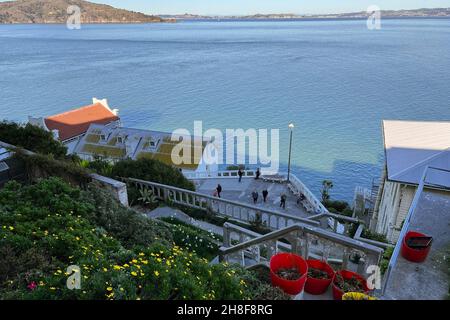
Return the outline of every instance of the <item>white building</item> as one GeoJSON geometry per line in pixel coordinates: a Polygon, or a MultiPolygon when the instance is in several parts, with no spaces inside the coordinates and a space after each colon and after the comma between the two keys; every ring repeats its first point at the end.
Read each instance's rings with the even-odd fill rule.
{"type": "Polygon", "coordinates": [[[74,153],[84,160],[91,160],[98,157],[114,161],[125,159],[130,159],[137,160],[143,158],[154,159],[181,169],[186,172],[214,172],[218,171],[218,164],[207,165],[204,160],[207,154],[209,154],[211,145],[208,141],[203,141],[203,138],[187,136],[183,138],[182,142],[175,142],[171,140],[172,135],[170,133],[155,131],[130,128],[123,127],[112,124],[104,125],[92,124],[87,131],[74,148],[74,153]],[[174,153],[178,155],[178,150],[182,147],[182,152],[188,153],[187,161],[182,163],[174,163],[172,155],[174,153]]]}
{"type": "MultiPolygon", "coordinates": [[[[398,240],[399,234],[413,199],[418,184],[422,177],[424,170],[427,166],[446,170],[450,169],[450,121],[445,122],[423,121],[402,121],[384,120],[383,129],[385,156],[385,165],[382,180],[370,225],[371,230],[385,235],[390,242],[394,243],[398,240]]],[[[443,185],[448,185],[448,181],[440,181],[448,178],[448,175],[440,175],[436,173],[432,180],[438,182],[435,188],[441,190],[443,185]]]]}
{"type": "Polygon", "coordinates": [[[53,132],[55,139],[60,140],[68,149],[69,154],[73,153],[76,146],[80,140],[85,134],[91,124],[100,124],[104,125],[111,124],[120,125],[120,120],[117,109],[111,109],[108,104],[107,99],[99,100],[93,97],[93,104],[45,118],[41,117],[37,118],[29,117],[29,123],[40,127],[48,131],[53,132]]]}

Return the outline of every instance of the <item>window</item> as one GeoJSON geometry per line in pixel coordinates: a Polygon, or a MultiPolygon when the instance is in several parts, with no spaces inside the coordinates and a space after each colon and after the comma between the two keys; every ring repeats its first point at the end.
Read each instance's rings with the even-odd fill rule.
{"type": "Polygon", "coordinates": [[[119,136],[117,139],[117,142],[120,144],[124,143],[123,142],[123,138],[119,136]]]}
{"type": "Polygon", "coordinates": [[[102,133],[100,137],[102,141],[105,141],[106,140],[106,136],[103,134],[102,133]]]}

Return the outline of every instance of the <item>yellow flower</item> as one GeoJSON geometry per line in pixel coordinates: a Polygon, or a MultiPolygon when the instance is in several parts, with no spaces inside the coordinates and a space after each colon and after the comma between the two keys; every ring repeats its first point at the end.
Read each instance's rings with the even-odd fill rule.
{"type": "Polygon", "coordinates": [[[158,271],[154,271],[155,276],[158,277],[160,274],[158,271]]]}
{"type": "Polygon", "coordinates": [[[136,276],[137,276],[137,274],[134,270],[132,273],[131,271],[131,275],[136,276]]]}
{"type": "Polygon", "coordinates": [[[148,260],[142,260],[142,263],[146,265],[148,264],[148,260]]]}
{"type": "Polygon", "coordinates": [[[80,238],[78,237],[74,238],[78,241],[80,241],[80,238]]]}
{"type": "Polygon", "coordinates": [[[117,265],[116,264],[113,268],[115,269],[113,270],[121,270],[122,267],[117,265]]]}
{"type": "Polygon", "coordinates": [[[354,292],[348,292],[350,293],[346,293],[342,296],[342,300],[377,300],[377,299],[366,294],[354,292]]]}
{"type": "Polygon", "coordinates": [[[108,287],[107,290],[108,291],[112,291],[114,289],[112,287],[108,287]]]}
{"type": "Polygon", "coordinates": [[[139,252],[139,256],[144,256],[145,254],[141,252],[140,254],[139,252]]]}
{"type": "Polygon", "coordinates": [[[14,229],[14,227],[13,226],[9,226],[9,230],[13,231],[14,229]]]}
{"type": "Polygon", "coordinates": [[[133,263],[137,263],[138,261],[135,259],[134,258],[131,262],[133,263]]]}
{"type": "Polygon", "coordinates": [[[109,270],[107,268],[103,268],[103,271],[106,272],[109,270]]]}

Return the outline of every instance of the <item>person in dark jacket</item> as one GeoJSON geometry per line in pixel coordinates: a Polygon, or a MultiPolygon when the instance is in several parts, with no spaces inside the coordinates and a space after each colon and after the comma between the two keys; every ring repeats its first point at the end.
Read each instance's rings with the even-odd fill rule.
{"type": "Polygon", "coordinates": [[[254,204],[256,204],[259,196],[257,191],[255,189],[252,193],[252,196],[254,204]]]}
{"type": "Polygon", "coordinates": [[[262,192],[264,202],[267,202],[268,192],[268,190],[264,189],[262,192]]]}
{"type": "Polygon", "coordinates": [[[255,180],[258,180],[260,178],[261,174],[260,168],[258,168],[256,172],[255,180]]]}
{"type": "Polygon", "coordinates": [[[287,196],[284,194],[282,194],[280,198],[280,207],[283,207],[281,208],[286,209],[286,204],[287,196]]]}
{"type": "Polygon", "coordinates": [[[216,189],[217,191],[217,193],[219,198],[221,198],[222,187],[219,183],[216,189]]]}
{"type": "Polygon", "coordinates": [[[239,184],[241,181],[243,176],[243,172],[241,168],[240,167],[238,172],[239,180],[239,184]]]}

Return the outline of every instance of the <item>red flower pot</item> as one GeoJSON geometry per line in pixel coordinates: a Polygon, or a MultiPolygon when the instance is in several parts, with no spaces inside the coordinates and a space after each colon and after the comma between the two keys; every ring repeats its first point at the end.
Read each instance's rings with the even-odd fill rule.
{"type": "Polygon", "coordinates": [[[310,294],[316,295],[320,295],[325,293],[332,282],[334,278],[335,273],[331,266],[326,263],[326,262],[318,260],[307,260],[308,269],[313,268],[324,271],[328,274],[329,279],[318,279],[307,277],[305,287],[305,291],[310,294]]]}
{"type": "Polygon", "coordinates": [[[409,247],[407,243],[407,242],[410,238],[417,237],[427,237],[424,234],[410,231],[405,236],[402,242],[401,253],[402,256],[409,261],[419,263],[425,261],[430,251],[431,247],[431,245],[426,248],[422,249],[418,249],[409,247]]]}
{"type": "Polygon", "coordinates": [[[272,285],[280,288],[286,293],[292,295],[296,295],[300,294],[303,290],[305,285],[308,270],[308,266],[305,260],[301,257],[297,255],[288,253],[281,253],[273,256],[270,261],[270,269],[272,285]],[[301,277],[296,280],[288,280],[280,277],[275,273],[282,268],[288,269],[295,268],[299,271],[301,277]]]}
{"type": "Polygon", "coordinates": [[[338,275],[340,275],[346,280],[348,280],[352,278],[352,277],[357,279],[363,286],[366,294],[367,293],[371,290],[367,287],[367,281],[360,275],[354,272],[346,270],[340,270],[335,273],[335,276],[333,280],[333,285],[332,287],[334,300],[342,300],[342,296],[347,292],[345,292],[336,286],[336,280],[338,275]]]}

